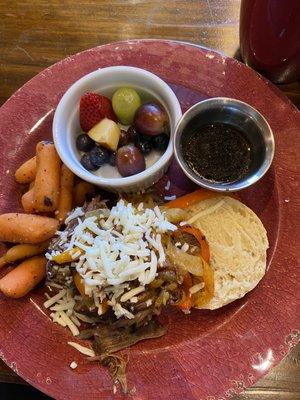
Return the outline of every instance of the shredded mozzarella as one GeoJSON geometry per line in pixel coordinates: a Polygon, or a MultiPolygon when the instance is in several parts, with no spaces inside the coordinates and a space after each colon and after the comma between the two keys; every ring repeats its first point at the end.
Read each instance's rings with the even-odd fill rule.
{"type": "Polygon", "coordinates": [[[76,369],[78,365],[74,360],[72,363],[71,361],[70,368],[72,369],[76,369]]]}
{"type": "Polygon", "coordinates": [[[71,302],[66,302],[62,304],[55,305],[51,307],[50,308],[51,311],[65,311],[72,310],[75,304],[75,301],[73,300],[69,301],[71,302]]]}
{"type": "Polygon", "coordinates": [[[63,286],[53,282],[49,282],[47,286],[58,289],[63,289],[63,286]]]}
{"type": "Polygon", "coordinates": [[[77,327],[71,320],[67,314],[63,311],[60,312],[61,318],[66,324],[69,328],[73,335],[73,336],[77,336],[79,333],[79,331],[77,327]]]}
{"type": "Polygon", "coordinates": [[[90,317],[86,315],[79,313],[75,311],[74,314],[77,318],[77,319],[87,323],[95,323],[96,321],[96,319],[92,317],[90,317]]]}
{"type": "Polygon", "coordinates": [[[84,215],[84,213],[81,207],[76,207],[78,208],[75,208],[73,212],[69,215],[68,216],[65,221],[66,225],[67,224],[72,220],[84,215]]]}
{"type": "MultiPolygon", "coordinates": [[[[162,242],[162,234],[174,231],[178,228],[167,220],[164,213],[157,206],[153,209],[145,208],[142,202],[136,207],[121,200],[105,215],[101,210],[98,215],[80,219],[84,214],[81,208],[76,209],[68,216],[66,223],[77,218],[77,224],[71,236],[66,244],[67,250],[71,251],[76,247],[83,252],[77,250],[72,256],[78,259],[72,263],[81,277],[84,285],[86,295],[92,297],[100,315],[104,312],[101,304],[105,297],[111,306],[117,318],[123,317],[134,318],[133,314],[127,310],[123,303],[135,297],[144,290],[144,286],[150,283],[156,278],[157,268],[165,263],[166,258],[162,242]],[[141,283],[139,287],[129,290],[128,282],[136,280],[141,283]]],[[[78,321],[71,318],[73,314],[74,300],[70,299],[66,302],[54,305],[62,296],[55,299],[49,299],[44,303],[53,311],[62,313],[62,319],[72,332],[76,332],[78,321]]],[[[49,259],[55,255],[51,253],[49,259]]]]}
{"type": "Polygon", "coordinates": [[[131,297],[130,300],[131,303],[137,303],[138,302],[138,298],[136,297],[131,297]]]}
{"type": "Polygon", "coordinates": [[[50,316],[52,318],[53,322],[57,323],[62,326],[65,327],[67,326],[65,322],[61,319],[60,313],[51,313],[50,316]]]}
{"type": "Polygon", "coordinates": [[[90,348],[88,348],[79,344],[75,342],[68,342],[69,345],[77,350],[81,353],[90,357],[94,357],[95,355],[95,351],[90,348]]]}
{"type": "Polygon", "coordinates": [[[81,300],[81,296],[73,297],[72,291],[70,290],[63,289],[51,298],[46,292],[47,301],[43,305],[51,310],[50,317],[53,321],[64,327],[68,327],[73,335],[75,336],[79,334],[78,328],[81,324],[80,320],[89,323],[94,323],[96,318],[91,318],[76,312],[74,309],[75,303],[75,297],[76,297],[76,300],[81,300]]]}
{"type": "Polygon", "coordinates": [[[79,320],[75,315],[71,315],[70,318],[73,323],[78,327],[82,326],[81,325],[80,321],[79,320]]]}
{"type": "Polygon", "coordinates": [[[123,297],[120,298],[120,302],[125,302],[129,300],[133,297],[139,294],[145,290],[145,287],[143,286],[139,286],[139,287],[132,289],[121,296],[123,297]]]}
{"type": "Polygon", "coordinates": [[[54,296],[49,299],[43,304],[45,308],[48,308],[54,304],[59,300],[65,296],[67,291],[65,290],[67,289],[64,289],[62,290],[54,296]]]}

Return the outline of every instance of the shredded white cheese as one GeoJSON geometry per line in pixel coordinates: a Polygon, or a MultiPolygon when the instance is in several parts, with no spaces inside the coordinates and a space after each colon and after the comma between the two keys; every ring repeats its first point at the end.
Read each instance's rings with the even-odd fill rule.
{"type": "Polygon", "coordinates": [[[73,212],[70,214],[68,216],[65,221],[66,225],[67,224],[72,220],[84,215],[84,213],[81,207],[76,207],[78,208],[75,208],[73,212]]]}
{"type": "Polygon", "coordinates": [[[74,310],[74,314],[77,318],[77,319],[87,323],[95,323],[97,320],[95,318],[87,316],[87,315],[82,314],[75,311],[74,310]]]}
{"type": "Polygon", "coordinates": [[[90,348],[88,348],[79,344],[75,342],[68,342],[68,344],[77,350],[81,353],[85,355],[90,357],[94,357],[95,355],[95,351],[90,348]]]}
{"type": "MultiPolygon", "coordinates": [[[[81,325],[81,321],[88,323],[94,323],[95,319],[82,314],[78,313],[74,310],[75,303],[75,299],[70,289],[63,289],[51,298],[48,293],[44,293],[48,300],[44,304],[45,308],[49,308],[51,310],[50,317],[54,322],[64,327],[68,327],[73,335],[76,336],[80,333],[78,329],[81,325]]],[[[77,300],[81,300],[81,296],[76,296],[77,300]]]]}
{"type": "Polygon", "coordinates": [[[81,322],[79,320],[76,316],[77,315],[71,315],[70,318],[73,323],[78,327],[82,326],[81,325],[81,322]]]}
{"type": "Polygon", "coordinates": [[[65,322],[63,321],[59,312],[55,313],[51,313],[50,316],[52,318],[53,322],[54,322],[64,327],[66,327],[67,326],[65,322]]]}
{"type": "Polygon", "coordinates": [[[67,289],[64,289],[62,290],[54,296],[49,299],[43,304],[45,308],[48,308],[54,304],[59,300],[65,296],[67,291],[65,290],[67,289]]]}
{"type": "Polygon", "coordinates": [[[131,303],[137,303],[138,302],[138,298],[136,297],[131,297],[130,300],[131,303]]]}
{"type": "Polygon", "coordinates": [[[72,332],[73,336],[77,336],[79,333],[79,331],[77,327],[71,320],[67,314],[63,311],[61,311],[60,314],[61,318],[66,324],[70,330],[72,332]]]}
{"type": "Polygon", "coordinates": [[[46,285],[52,288],[61,289],[63,289],[63,286],[59,284],[53,282],[51,282],[46,285]]]}
{"type": "Polygon", "coordinates": [[[74,360],[72,363],[71,361],[70,368],[72,369],[76,369],[78,365],[74,360]]]}
{"type": "MultiPolygon", "coordinates": [[[[99,214],[83,219],[79,219],[83,214],[82,209],[77,209],[68,216],[67,222],[77,218],[78,223],[66,245],[66,250],[70,251],[76,248],[84,251],[80,256],[79,251],[74,254],[78,259],[72,263],[82,278],[86,295],[92,297],[100,315],[105,311],[101,304],[105,298],[117,317],[134,318],[133,314],[126,309],[125,302],[135,297],[144,290],[144,287],[155,279],[157,272],[157,268],[165,263],[166,258],[161,239],[164,233],[175,231],[178,228],[167,220],[164,213],[157,206],[153,209],[145,208],[142,202],[136,208],[130,203],[126,203],[121,199],[107,214],[99,210],[99,214]],[[138,287],[131,289],[129,284],[132,280],[140,283],[138,287]]],[[[51,311],[62,312],[67,316],[68,311],[72,316],[73,303],[71,298],[69,302],[52,306],[51,311]]],[[[70,317],[68,322],[65,317],[61,317],[73,332],[77,326],[70,317]]],[[[45,302],[46,306],[51,307],[56,301],[50,299],[45,302]]]]}
{"type": "Polygon", "coordinates": [[[133,297],[139,294],[145,290],[145,287],[143,286],[139,286],[139,287],[132,289],[121,296],[123,297],[120,298],[120,302],[125,302],[129,300],[133,297]]]}

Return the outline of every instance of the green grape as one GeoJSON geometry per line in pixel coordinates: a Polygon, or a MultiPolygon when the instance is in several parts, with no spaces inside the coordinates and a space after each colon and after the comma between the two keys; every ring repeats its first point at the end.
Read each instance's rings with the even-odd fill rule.
{"type": "Polygon", "coordinates": [[[114,94],[112,98],[112,106],[115,113],[118,119],[122,124],[126,125],[130,125],[133,121],[136,110],[141,106],[141,100],[139,94],[132,88],[122,87],[117,90],[114,94]]]}

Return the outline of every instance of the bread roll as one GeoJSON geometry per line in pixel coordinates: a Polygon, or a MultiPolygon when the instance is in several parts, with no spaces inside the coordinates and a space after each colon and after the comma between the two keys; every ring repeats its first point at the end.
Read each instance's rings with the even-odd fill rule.
{"type": "Polygon", "coordinates": [[[189,209],[190,216],[189,222],[200,229],[207,238],[211,252],[211,264],[214,270],[215,288],[215,293],[213,299],[206,305],[202,308],[209,309],[216,309],[244,296],[244,295],[255,287],[265,274],[266,266],[266,251],[268,247],[268,241],[266,231],[261,221],[253,211],[239,201],[229,197],[222,196],[202,201],[189,209]]]}

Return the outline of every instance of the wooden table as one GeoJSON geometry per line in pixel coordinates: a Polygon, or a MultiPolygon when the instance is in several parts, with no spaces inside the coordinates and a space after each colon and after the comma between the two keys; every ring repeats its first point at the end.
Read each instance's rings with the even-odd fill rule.
{"type": "MultiPolygon", "coordinates": [[[[85,49],[113,41],[137,38],[163,38],[187,41],[216,49],[230,56],[238,56],[238,37],[240,0],[157,0],[153,1],[143,0],[109,0],[99,1],[83,0],[79,1],[65,0],[29,0],[19,1],[1,0],[0,5],[0,105],[14,92],[27,81],[46,67],[67,56],[85,49]]],[[[300,398],[300,346],[298,345],[280,365],[273,369],[265,378],[236,398],[236,400],[264,400],[268,399],[285,400],[295,400],[300,398]]],[[[9,369],[0,361],[0,382],[25,383],[9,369]]],[[[300,84],[296,84],[281,87],[294,102],[299,104],[300,94],[300,84]]]]}

